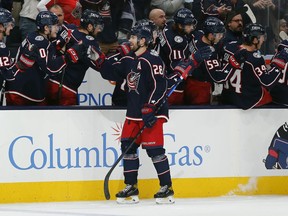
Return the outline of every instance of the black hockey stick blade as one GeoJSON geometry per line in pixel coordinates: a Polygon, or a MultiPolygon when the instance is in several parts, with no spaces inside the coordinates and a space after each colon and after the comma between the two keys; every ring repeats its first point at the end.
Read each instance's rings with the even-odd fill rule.
{"type": "Polygon", "coordinates": [[[104,191],[105,199],[108,200],[110,199],[109,184],[109,179],[112,172],[112,169],[110,169],[108,173],[106,175],[104,181],[104,191]]]}
{"type": "Polygon", "coordinates": [[[108,200],[110,199],[109,184],[109,179],[111,175],[111,174],[120,161],[122,160],[124,156],[132,147],[135,142],[142,133],[146,127],[145,128],[145,124],[138,132],[134,138],[131,143],[125,150],[118,158],[112,166],[106,175],[104,179],[104,193],[106,200],[108,200]]]}

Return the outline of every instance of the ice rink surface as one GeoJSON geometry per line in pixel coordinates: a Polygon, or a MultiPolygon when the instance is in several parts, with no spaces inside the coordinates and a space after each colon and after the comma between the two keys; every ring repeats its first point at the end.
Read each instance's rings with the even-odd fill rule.
{"type": "Polygon", "coordinates": [[[140,200],[140,203],[136,204],[118,204],[114,201],[69,202],[47,203],[10,204],[0,204],[0,216],[82,216],[157,216],[218,216],[266,216],[287,215],[288,209],[288,196],[230,196],[228,197],[204,198],[182,199],[174,199],[176,200],[175,204],[159,205],[155,204],[155,201],[151,199],[140,200]]]}

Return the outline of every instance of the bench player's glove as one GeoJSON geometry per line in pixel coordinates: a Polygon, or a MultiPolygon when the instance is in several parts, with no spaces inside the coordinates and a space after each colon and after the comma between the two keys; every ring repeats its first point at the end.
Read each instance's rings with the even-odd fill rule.
{"type": "Polygon", "coordinates": [[[36,45],[32,44],[31,44],[28,42],[25,46],[22,53],[19,58],[19,59],[15,64],[16,68],[20,71],[22,72],[29,68],[30,68],[34,65],[35,61],[37,58],[39,54],[39,51],[36,45]]]}
{"type": "Polygon", "coordinates": [[[233,66],[231,67],[238,68],[243,68],[243,64],[244,64],[247,58],[247,55],[248,53],[246,49],[239,49],[241,50],[237,50],[233,56],[232,54],[229,58],[229,63],[233,66]]]}
{"type": "Polygon", "coordinates": [[[95,47],[93,46],[89,46],[87,52],[87,57],[95,64],[97,68],[101,68],[101,67],[105,60],[106,59],[105,54],[95,47]]]}
{"type": "Polygon", "coordinates": [[[205,60],[208,60],[212,55],[215,50],[213,47],[209,46],[207,46],[199,48],[196,52],[191,55],[190,58],[193,62],[196,68],[198,65],[199,64],[205,60]]]}
{"type": "Polygon", "coordinates": [[[190,75],[192,71],[195,67],[195,66],[192,60],[186,60],[179,62],[179,63],[174,69],[175,72],[179,74],[180,78],[184,79],[185,81],[186,79],[189,75],[190,75]]]}
{"type": "Polygon", "coordinates": [[[286,64],[288,60],[288,48],[286,48],[288,47],[284,48],[277,54],[275,56],[272,60],[270,64],[272,65],[270,66],[275,66],[282,70],[284,69],[286,64]]]}
{"type": "Polygon", "coordinates": [[[117,47],[117,51],[120,53],[121,57],[128,55],[131,51],[130,44],[129,42],[124,42],[117,47]]]}
{"type": "Polygon", "coordinates": [[[142,115],[142,119],[144,123],[144,124],[147,128],[151,128],[156,123],[157,119],[155,115],[155,111],[156,109],[155,105],[151,104],[144,104],[143,108],[141,110],[142,115]]]}
{"type": "Polygon", "coordinates": [[[275,150],[274,148],[270,147],[269,150],[268,154],[265,161],[265,167],[268,169],[273,169],[278,159],[278,154],[275,150]]]}
{"type": "Polygon", "coordinates": [[[84,55],[86,55],[87,48],[86,47],[83,43],[78,43],[80,44],[76,44],[71,47],[70,48],[66,50],[65,57],[65,61],[68,62],[76,63],[82,58],[83,58],[84,55]]]}

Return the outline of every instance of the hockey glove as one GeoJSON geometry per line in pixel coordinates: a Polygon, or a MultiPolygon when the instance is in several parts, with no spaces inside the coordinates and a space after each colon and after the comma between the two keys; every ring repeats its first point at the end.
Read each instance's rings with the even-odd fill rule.
{"type": "Polygon", "coordinates": [[[190,74],[191,76],[192,69],[196,68],[195,67],[193,61],[189,60],[183,60],[185,61],[181,61],[174,69],[175,72],[179,74],[180,78],[186,80],[186,79],[190,74]]]}
{"type": "Polygon", "coordinates": [[[78,43],[80,44],[76,44],[71,47],[72,48],[67,49],[66,53],[65,54],[65,58],[66,62],[68,62],[77,63],[86,53],[87,48],[86,47],[83,43],[78,43]]]}
{"type": "MultiPolygon", "coordinates": [[[[66,50],[66,46],[69,42],[71,38],[72,34],[72,30],[70,29],[66,29],[68,30],[63,30],[61,33],[59,38],[56,42],[56,50],[60,52],[62,54],[64,54],[66,50]]],[[[60,30],[59,31],[60,33],[60,30]]]]}
{"type": "Polygon", "coordinates": [[[87,51],[87,55],[89,59],[93,61],[93,62],[96,66],[97,68],[101,68],[101,67],[104,62],[106,57],[104,56],[106,55],[94,46],[89,46],[87,51]]]}
{"type": "Polygon", "coordinates": [[[229,63],[233,66],[231,67],[238,68],[242,68],[247,58],[247,55],[248,53],[246,49],[241,49],[237,51],[236,50],[235,54],[230,56],[229,59],[229,63]]]}
{"type": "Polygon", "coordinates": [[[127,55],[131,52],[130,43],[128,42],[123,42],[122,44],[118,46],[117,50],[120,54],[122,57],[127,55]]]}
{"type": "Polygon", "coordinates": [[[151,128],[156,123],[157,119],[155,116],[155,112],[156,108],[153,104],[144,104],[143,108],[141,110],[142,115],[142,119],[144,123],[144,124],[147,128],[151,128]]]}
{"type": "Polygon", "coordinates": [[[276,55],[272,60],[271,63],[272,66],[275,66],[282,70],[284,69],[286,64],[288,60],[288,48],[285,48],[283,49],[277,54],[276,55]]]}
{"type": "Polygon", "coordinates": [[[208,60],[212,55],[215,50],[213,47],[209,46],[205,46],[200,48],[194,53],[190,56],[190,59],[194,61],[193,62],[196,68],[198,65],[199,64],[205,60],[208,60]]]}
{"type": "Polygon", "coordinates": [[[275,165],[278,160],[278,154],[274,149],[270,147],[269,150],[269,152],[266,158],[265,163],[265,167],[268,169],[273,169],[275,165]]]}
{"type": "Polygon", "coordinates": [[[24,48],[22,53],[19,58],[19,59],[15,64],[17,68],[18,69],[22,72],[29,68],[30,68],[34,65],[35,61],[37,58],[39,54],[39,52],[37,46],[33,44],[27,43],[24,48]]]}

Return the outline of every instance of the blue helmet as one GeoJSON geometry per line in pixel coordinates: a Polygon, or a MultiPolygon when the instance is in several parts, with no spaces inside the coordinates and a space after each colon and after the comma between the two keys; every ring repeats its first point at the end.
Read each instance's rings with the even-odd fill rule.
{"type": "Polygon", "coordinates": [[[174,22],[182,25],[191,25],[191,24],[195,26],[197,25],[197,21],[194,16],[191,10],[190,10],[186,8],[180,8],[174,15],[173,20],[174,18],[174,22]]]}
{"type": "Polygon", "coordinates": [[[14,18],[12,16],[11,12],[9,10],[2,8],[0,8],[0,23],[4,25],[2,26],[6,27],[7,24],[11,22],[14,24],[15,22],[14,18]]]}
{"type": "Polygon", "coordinates": [[[147,46],[149,46],[152,42],[153,44],[153,34],[152,30],[149,26],[145,26],[137,25],[139,26],[134,26],[131,30],[130,34],[132,35],[136,35],[139,41],[141,38],[145,38],[147,46]]]}
{"type": "Polygon", "coordinates": [[[86,9],[82,14],[80,21],[80,25],[84,28],[88,28],[86,27],[90,24],[94,26],[99,25],[104,26],[104,22],[102,17],[99,13],[95,11],[90,9],[86,9]]]}
{"type": "Polygon", "coordinates": [[[210,33],[225,33],[226,30],[225,29],[224,23],[219,19],[215,17],[208,17],[204,22],[203,27],[203,31],[205,35],[206,33],[206,35],[210,33]]]}
{"type": "Polygon", "coordinates": [[[248,44],[251,44],[253,42],[254,38],[258,38],[261,35],[265,35],[266,33],[264,27],[260,24],[256,24],[250,23],[252,24],[248,24],[244,29],[243,34],[243,41],[248,44]]]}
{"type": "Polygon", "coordinates": [[[39,12],[36,18],[36,25],[38,30],[43,30],[45,26],[49,26],[58,24],[58,19],[57,15],[49,11],[43,11],[39,12]]]}
{"type": "Polygon", "coordinates": [[[135,24],[134,27],[139,26],[146,26],[150,28],[152,32],[156,30],[157,28],[155,24],[155,23],[148,19],[140,19],[142,20],[138,20],[135,24]]]}

